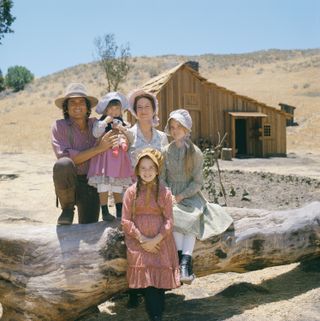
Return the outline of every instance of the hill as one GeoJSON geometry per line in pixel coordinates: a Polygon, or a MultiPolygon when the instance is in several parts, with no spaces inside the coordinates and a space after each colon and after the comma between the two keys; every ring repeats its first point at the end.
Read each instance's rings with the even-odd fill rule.
{"type": "MultiPolygon", "coordinates": [[[[120,89],[124,94],[141,85],[149,79],[178,64],[190,60],[198,61],[200,65],[200,74],[209,80],[243,95],[248,96],[272,106],[277,107],[280,102],[296,106],[296,120],[299,126],[288,128],[288,152],[304,151],[315,152],[320,152],[320,129],[318,125],[320,120],[320,49],[298,50],[277,50],[273,49],[244,54],[217,55],[209,54],[197,56],[181,56],[171,55],[155,57],[136,57],[132,58],[133,67],[126,82],[120,89]]],[[[50,139],[50,128],[53,121],[61,116],[61,111],[54,106],[54,98],[63,95],[67,83],[74,81],[83,82],[88,88],[90,93],[99,97],[106,93],[106,82],[104,74],[96,62],[75,66],[35,80],[22,91],[17,93],[4,92],[0,94],[0,137],[2,137],[0,144],[0,152],[15,153],[28,151],[43,152],[51,152],[50,139]]]]}

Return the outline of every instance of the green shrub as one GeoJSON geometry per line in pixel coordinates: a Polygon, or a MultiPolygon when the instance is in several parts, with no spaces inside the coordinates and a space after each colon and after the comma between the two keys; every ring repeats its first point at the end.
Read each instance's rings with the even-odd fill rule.
{"type": "Polygon", "coordinates": [[[203,185],[202,189],[207,191],[209,197],[209,201],[211,201],[217,204],[219,203],[218,198],[218,194],[216,188],[215,181],[214,183],[215,177],[216,175],[214,170],[213,167],[215,163],[215,154],[214,150],[210,148],[206,148],[203,152],[204,159],[203,166],[204,185],[203,185]]]}
{"type": "Polygon", "coordinates": [[[213,145],[210,139],[201,137],[199,137],[199,138],[195,140],[195,144],[199,147],[202,152],[205,152],[207,148],[208,149],[212,149],[213,147],[213,145]]]}
{"type": "Polygon", "coordinates": [[[11,88],[16,92],[17,92],[24,89],[25,85],[29,83],[34,79],[34,75],[26,68],[22,66],[15,66],[8,68],[7,74],[5,78],[5,82],[7,87],[11,88]]]}

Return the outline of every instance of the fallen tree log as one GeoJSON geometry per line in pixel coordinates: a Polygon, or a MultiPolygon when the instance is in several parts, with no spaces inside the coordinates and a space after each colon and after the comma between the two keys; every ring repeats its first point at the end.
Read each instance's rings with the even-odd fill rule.
{"type": "MultiPolygon", "coordinates": [[[[95,224],[64,226],[0,224],[0,302],[3,307],[3,320],[25,321],[50,320],[58,321],[74,320],[84,314],[88,308],[98,305],[117,293],[127,289],[125,274],[126,269],[125,248],[122,232],[118,229],[118,223],[108,224],[101,222],[95,224]]],[[[283,211],[273,211],[231,208],[226,209],[234,217],[234,230],[230,229],[221,235],[203,242],[197,242],[194,254],[194,271],[199,276],[228,271],[243,272],[279,265],[308,260],[320,257],[320,202],[314,202],[302,208],[283,211]]]]}

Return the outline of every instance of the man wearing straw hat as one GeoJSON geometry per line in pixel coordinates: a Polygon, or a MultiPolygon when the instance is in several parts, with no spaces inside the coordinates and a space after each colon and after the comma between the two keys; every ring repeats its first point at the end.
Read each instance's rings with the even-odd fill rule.
{"type": "Polygon", "coordinates": [[[87,184],[87,176],[89,161],[92,157],[109,149],[117,143],[117,138],[112,131],[108,132],[98,142],[92,134],[92,128],[95,118],[89,118],[92,108],[96,106],[98,99],[87,94],[87,91],[84,85],[80,83],[70,83],[67,88],[64,96],[55,100],[55,105],[63,111],[64,119],[57,120],[52,127],[52,136],[51,140],[54,151],[58,159],[54,165],[53,170],[53,178],[56,194],[62,208],[62,212],[58,219],[58,224],[63,225],[67,225],[72,224],[74,215],[74,207],[77,206],[78,212],[78,220],[80,224],[92,223],[98,221],[100,207],[99,206],[99,197],[96,189],[87,184]]]}

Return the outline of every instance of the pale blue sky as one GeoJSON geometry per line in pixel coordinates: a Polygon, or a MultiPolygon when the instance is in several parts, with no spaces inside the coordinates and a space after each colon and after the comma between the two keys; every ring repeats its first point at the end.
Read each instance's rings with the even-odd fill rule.
{"type": "Polygon", "coordinates": [[[297,49],[320,48],[320,1],[316,0],[164,0],[89,0],[14,0],[13,13],[16,19],[12,27],[15,33],[5,35],[0,46],[0,68],[5,75],[8,67],[16,65],[26,66],[37,77],[44,76],[81,63],[88,63],[94,60],[95,54],[94,39],[108,33],[114,33],[118,44],[129,43],[133,56],[153,56],[169,54],[198,55],[209,53],[218,54],[241,53],[274,48],[279,49],[297,49]]]}

